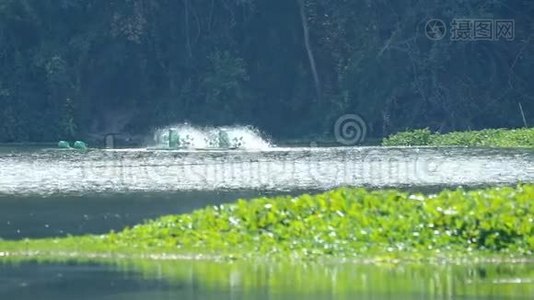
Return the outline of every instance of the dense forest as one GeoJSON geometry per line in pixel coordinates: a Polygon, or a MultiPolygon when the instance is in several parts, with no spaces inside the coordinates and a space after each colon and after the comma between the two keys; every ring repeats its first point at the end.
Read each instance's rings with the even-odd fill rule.
{"type": "Polygon", "coordinates": [[[146,133],[158,126],[186,122],[201,125],[250,124],[277,138],[304,138],[330,135],[337,117],[349,113],[357,113],[367,120],[370,136],[379,137],[410,128],[426,128],[442,132],[457,130],[504,127],[518,127],[534,123],[534,45],[532,41],[534,29],[534,0],[507,1],[369,0],[336,1],[310,0],[0,0],[0,142],[53,141],[62,138],[84,138],[114,132],[137,135],[146,133]],[[493,19],[513,19],[516,23],[514,40],[478,41],[433,40],[427,37],[427,20],[441,18],[448,26],[454,18],[493,19]],[[520,105],[526,117],[523,121],[520,105]]]}

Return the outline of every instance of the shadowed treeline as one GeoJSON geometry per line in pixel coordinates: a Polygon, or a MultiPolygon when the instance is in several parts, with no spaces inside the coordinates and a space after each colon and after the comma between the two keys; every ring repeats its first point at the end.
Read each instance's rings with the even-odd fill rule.
{"type": "Polygon", "coordinates": [[[410,128],[428,128],[441,131],[520,126],[534,122],[534,87],[528,83],[534,64],[532,38],[534,3],[530,1],[501,2],[475,1],[416,1],[236,0],[160,1],[138,0],[101,1],[95,0],[0,0],[0,142],[54,141],[58,139],[98,136],[111,132],[140,135],[157,126],[186,122],[202,125],[252,124],[277,138],[294,138],[330,136],[336,119],[345,113],[358,113],[367,121],[370,137],[379,137],[410,128]],[[442,19],[449,27],[454,18],[491,19],[514,19],[516,35],[512,41],[451,41],[450,35],[439,41],[430,40],[425,34],[425,23],[432,18],[442,19]]]}

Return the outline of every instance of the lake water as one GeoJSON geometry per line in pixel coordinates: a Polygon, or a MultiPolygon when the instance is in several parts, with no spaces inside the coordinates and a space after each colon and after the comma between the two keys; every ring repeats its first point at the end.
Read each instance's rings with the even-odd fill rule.
{"type": "MultiPolygon", "coordinates": [[[[86,153],[40,149],[0,149],[0,237],[6,239],[100,233],[138,223],[145,219],[168,214],[189,212],[197,208],[257,196],[320,191],[339,186],[363,186],[371,188],[398,187],[414,190],[431,191],[446,187],[473,187],[534,181],[534,151],[525,149],[407,148],[276,148],[242,151],[179,151],[131,150],[97,150],[86,153]]],[[[534,299],[534,265],[367,266],[346,264],[277,266],[203,262],[126,262],[86,263],[74,262],[58,263],[36,262],[14,263],[0,260],[0,299],[64,299],[79,298],[118,299],[275,299],[285,298],[322,299],[326,298],[367,299],[534,299]]]]}
{"type": "Polygon", "coordinates": [[[287,299],[419,299],[424,300],[451,299],[525,299],[531,299],[534,294],[534,269],[528,265],[372,265],[330,264],[312,265],[308,264],[284,265],[271,264],[267,265],[205,262],[177,262],[140,261],[136,262],[115,262],[111,265],[92,263],[44,263],[0,264],[0,299],[56,299],[60,300],[73,299],[287,299]]]}
{"type": "Polygon", "coordinates": [[[376,187],[393,186],[423,186],[508,184],[522,181],[529,182],[534,180],[534,152],[530,150],[506,150],[451,148],[364,148],[275,148],[253,151],[203,151],[97,150],[86,153],[53,150],[3,153],[0,157],[0,194],[44,195],[65,194],[155,192],[240,190],[291,191],[297,189],[326,189],[343,185],[376,187]]]}

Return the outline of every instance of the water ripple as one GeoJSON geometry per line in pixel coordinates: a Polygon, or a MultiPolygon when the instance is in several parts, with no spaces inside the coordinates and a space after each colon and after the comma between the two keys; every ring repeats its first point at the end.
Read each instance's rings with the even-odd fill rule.
{"type": "Polygon", "coordinates": [[[403,186],[472,186],[494,184],[512,184],[520,182],[534,182],[534,151],[526,149],[421,148],[401,148],[360,147],[356,148],[276,148],[258,151],[164,151],[137,149],[121,150],[95,150],[85,153],[66,151],[48,151],[0,153],[0,194],[47,194],[77,192],[115,192],[241,189],[282,190],[305,189],[326,189],[339,186],[361,186],[380,187],[403,186]]]}

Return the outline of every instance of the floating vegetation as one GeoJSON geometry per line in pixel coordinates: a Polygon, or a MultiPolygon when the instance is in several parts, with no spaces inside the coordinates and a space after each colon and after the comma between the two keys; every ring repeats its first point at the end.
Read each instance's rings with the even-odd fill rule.
{"type": "Polygon", "coordinates": [[[382,141],[383,146],[461,146],[484,147],[534,147],[534,128],[524,128],[522,129],[487,129],[479,131],[453,132],[445,134],[433,133],[428,129],[420,129],[398,133],[390,136],[382,141]]]}
{"type": "Polygon", "coordinates": [[[166,216],[116,233],[112,232],[105,235],[19,241],[0,241],[0,252],[7,256],[52,256],[56,254],[77,256],[92,255],[96,257],[117,256],[161,257],[181,259],[188,258],[211,259],[215,258],[254,259],[274,258],[281,259],[301,259],[408,260],[439,260],[450,261],[464,258],[479,259],[496,256],[505,260],[531,256],[534,252],[534,185],[522,185],[515,187],[501,187],[467,191],[460,189],[451,191],[445,190],[435,195],[411,194],[394,190],[370,191],[358,188],[339,188],[322,194],[240,200],[235,203],[208,207],[188,214],[166,216]]]}

